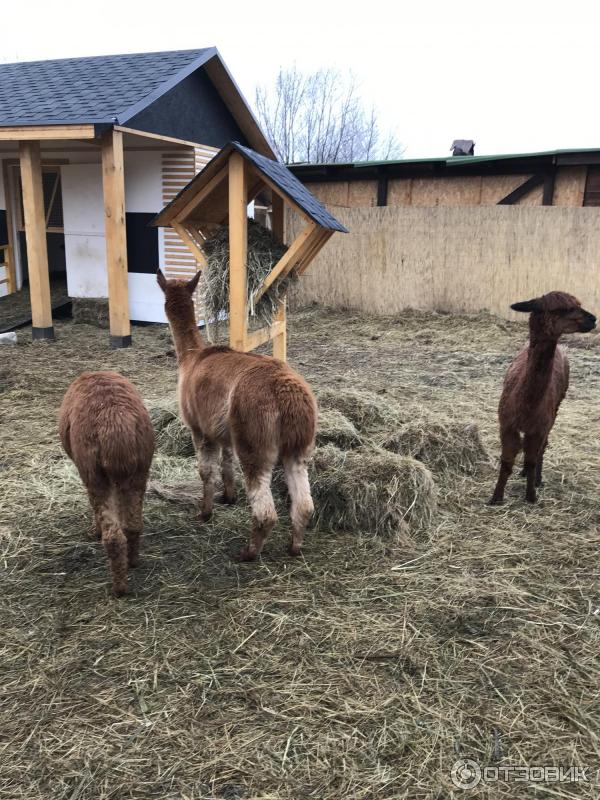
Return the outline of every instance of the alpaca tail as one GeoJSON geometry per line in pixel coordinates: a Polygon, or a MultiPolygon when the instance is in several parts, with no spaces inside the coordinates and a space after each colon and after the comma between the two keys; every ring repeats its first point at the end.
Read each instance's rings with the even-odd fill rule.
{"type": "Polygon", "coordinates": [[[280,455],[283,459],[294,458],[303,459],[309,457],[314,447],[317,419],[317,406],[316,401],[308,385],[294,377],[282,383],[278,388],[278,397],[280,413],[280,455]]]}

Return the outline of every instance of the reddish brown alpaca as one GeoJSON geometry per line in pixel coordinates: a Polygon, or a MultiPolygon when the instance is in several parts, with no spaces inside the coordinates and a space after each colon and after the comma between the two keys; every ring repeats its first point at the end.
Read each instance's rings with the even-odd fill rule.
{"type": "Polygon", "coordinates": [[[270,486],[273,468],[278,461],[282,462],[291,502],[292,538],[290,549],[292,554],[299,556],[307,523],[313,511],[306,463],[314,447],[317,412],[316,401],[307,383],[285,363],[268,356],[238,352],[227,347],[205,346],[197,329],[192,299],[200,273],[188,282],[166,279],[159,269],[156,278],[165,295],[165,309],[173,333],[179,368],[179,402],[182,418],[191,431],[198,458],[200,475],[203,483],[202,517],[205,521],[212,515],[215,485],[221,451],[225,503],[235,502],[232,448],[236,453],[242,469],[253,514],[253,525],[248,545],[239,554],[239,560],[253,560],[259,553],[277,518],[270,486]]]}
{"type": "Polygon", "coordinates": [[[551,292],[536,299],[513,304],[511,308],[516,311],[529,312],[530,342],[514,359],[507,371],[499,406],[500,435],[502,448],[500,473],[490,504],[497,504],[503,501],[505,486],[513,467],[516,456],[523,445],[524,462],[523,475],[527,478],[526,501],[536,503],[536,486],[542,485],[543,454],[560,405],[567,391],[569,383],[569,366],[567,356],[557,344],[561,334],[590,332],[596,325],[596,317],[581,308],[580,302],[574,296],[561,292],[551,292]]]}
{"type": "Polygon", "coordinates": [[[127,592],[128,566],[137,567],[140,535],[143,527],[143,498],[154,449],[154,430],[148,413],[139,394],[131,382],[115,372],[82,373],[72,384],[64,397],[59,414],[59,432],[63,447],[76,466],[87,490],[94,513],[96,535],[101,537],[108,558],[114,593],[118,596],[127,592]]]}

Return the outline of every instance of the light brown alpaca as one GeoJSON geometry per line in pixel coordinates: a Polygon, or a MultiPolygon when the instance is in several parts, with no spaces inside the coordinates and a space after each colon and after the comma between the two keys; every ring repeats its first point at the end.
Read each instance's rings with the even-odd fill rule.
{"type": "Polygon", "coordinates": [[[582,308],[579,300],[567,293],[555,291],[531,300],[511,305],[512,310],[529,313],[530,343],[514,358],[507,371],[499,406],[500,435],[502,448],[500,472],[490,504],[498,504],[503,501],[505,487],[516,457],[522,445],[524,450],[524,464],[523,475],[527,477],[526,501],[536,503],[536,486],[542,485],[543,457],[559,407],[566,394],[569,383],[569,364],[566,354],[557,346],[560,335],[572,333],[585,333],[594,329],[597,317],[582,308]]]}
{"type": "Polygon", "coordinates": [[[292,537],[290,552],[299,556],[307,523],[313,511],[306,463],[314,447],[317,413],[316,401],[307,383],[286,364],[272,357],[240,352],[221,346],[205,346],[197,329],[192,299],[200,274],[189,281],[167,280],[159,269],[156,279],[165,295],[165,309],[173,333],[179,368],[179,402],[182,418],[192,432],[204,491],[201,510],[202,517],[205,521],[212,515],[216,479],[221,452],[225,503],[235,502],[232,448],[238,457],[244,476],[253,515],[253,525],[248,545],[239,553],[238,560],[252,560],[259,554],[277,519],[271,488],[272,470],[278,462],[282,462],[291,502],[292,537]]]}
{"type": "Polygon", "coordinates": [[[108,558],[114,593],[118,596],[127,592],[128,566],[137,567],[140,535],[143,527],[143,498],[154,449],[154,430],[148,413],[139,394],[131,382],[115,372],[82,373],[72,384],[64,397],[59,414],[59,432],[63,447],[76,466],[87,490],[94,513],[96,535],[101,537],[108,558]]]}

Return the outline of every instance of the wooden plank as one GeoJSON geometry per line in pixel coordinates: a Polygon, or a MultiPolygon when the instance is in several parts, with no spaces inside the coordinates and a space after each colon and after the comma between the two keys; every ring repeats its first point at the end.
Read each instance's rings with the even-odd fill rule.
{"type": "Polygon", "coordinates": [[[273,193],[272,196],[272,233],[276,240],[280,242],[284,242],[284,212],[285,208],[283,199],[280,195],[273,193]]]}
{"type": "Polygon", "coordinates": [[[27,250],[28,270],[32,318],[33,338],[54,339],[51,303],[43,193],[40,142],[21,141],[19,145],[23,205],[27,250]]]}
{"type": "Polygon", "coordinates": [[[276,337],[280,337],[282,333],[285,334],[285,324],[280,320],[272,322],[274,323],[269,327],[265,327],[246,334],[245,341],[245,351],[247,352],[256,348],[276,337]]]}
{"type": "Polygon", "coordinates": [[[17,290],[15,258],[15,251],[14,230],[13,226],[14,222],[13,215],[13,200],[14,190],[10,180],[8,162],[2,161],[2,176],[5,196],[6,216],[6,220],[8,236],[8,244],[11,249],[11,262],[14,288],[13,291],[17,290]]]}
{"type": "Polygon", "coordinates": [[[377,189],[377,206],[382,207],[387,206],[388,194],[388,179],[387,175],[381,174],[378,180],[377,189]]]}
{"type": "Polygon", "coordinates": [[[95,139],[95,133],[94,125],[57,125],[55,126],[12,126],[0,127],[0,141],[15,141],[22,142],[27,141],[56,140],[95,139]]]}
{"type": "Polygon", "coordinates": [[[274,318],[272,329],[272,335],[273,347],[272,352],[274,357],[282,361],[287,361],[287,337],[286,298],[283,297],[278,310],[274,318]]]}
{"type": "Polygon", "coordinates": [[[311,247],[296,267],[297,273],[300,277],[304,273],[314,259],[333,234],[333,231],[326,230],[322,230],[319,237],[315,239],[311,247]]]}
{"type": "Polygon", "coordinates": [[[187,216],[227,178],[228,170],[228,165],[226,165],[198,192],[192,198],[181,210],[175,217],[176,222],[181,222],[185,220],[187,216]]]}
{"type": "Polygon", "coordinates": [[[108,280],[110,339],[112,347],[125,347],[131,345],[131,332],[129,314],[127,252],[126,247],[124,173],[123,136],[121,131],[114,130],[107,133],[102,141],[102,167],[108,280]]]}
{"type": "Polygon", "coordinates": [[[230,333],[230,347],[242,352],[246,350],[247,306],[247,184],[244,158],[238,153],[233,153],[229,161],[229,231],[230,277],[229,313],[230,333]]]}
{"type": "Polygon", "coordinates": [[[540,174],[535,174],[499,201],[497,204],[506,204],[508,205],[517,203],[522,198],[535,188],[542,184],[544,180],[544,175],[540,174]]]}
{"type": "Polygon", "coordinates": [[[199,143],[194,142],[177,138],[130,128],[126,126],[115,125],[113,130],[126,134],[128,134],[159,141],[181,146],[195,148],[199,143]]]}
{"type": "Polygon", "coordinates": [[[182,240],[187,246],[194,256],[196,260],[202,268],[206,268],[206,259],[203,252],[198,245],[190,233],[183,224],[173,222],[173,227],[176,231],[182,240]]]}
{"type": "Polygon", "coordinates": [[[544,178],[542,205],[547,206],[552,206],[553,204],[555,184],[556,173],[554,170],[547,173],[544,178]]]}
{"type": "Polygon", "coordinates": [[[312,237],[321,230],[314,222],[310,222],[305,227],[277,263],[268,274],[259,288],[254,294],[253,300],[255,304],[268,289],[272,285],[275,280],[286,276],[301,258],[305,251],[312,243],[312,237]]]}

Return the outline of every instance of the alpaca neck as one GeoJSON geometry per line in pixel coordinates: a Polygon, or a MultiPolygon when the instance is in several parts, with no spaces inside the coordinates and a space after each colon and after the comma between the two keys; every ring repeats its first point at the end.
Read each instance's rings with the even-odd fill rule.
{"type": "Polygon", "coordinates": [[[551,380],[556,349],[558,342],[557,338],[536,336],[532,334],[530,340],[525,387],[525,395],[528,402],[536,403],[544,394],[551,380]]]}
{"type": "Polygon", "coordinates": [[[188,357],[192,354],[196,353],[203,349],[204,344],[199,333],[194,313],[193,303],[190,301],[189,305],[181,306],[175,311],[167,308],[166,312],[168,317],[174,341],[177,359],[180,364],[188,357]]]}

